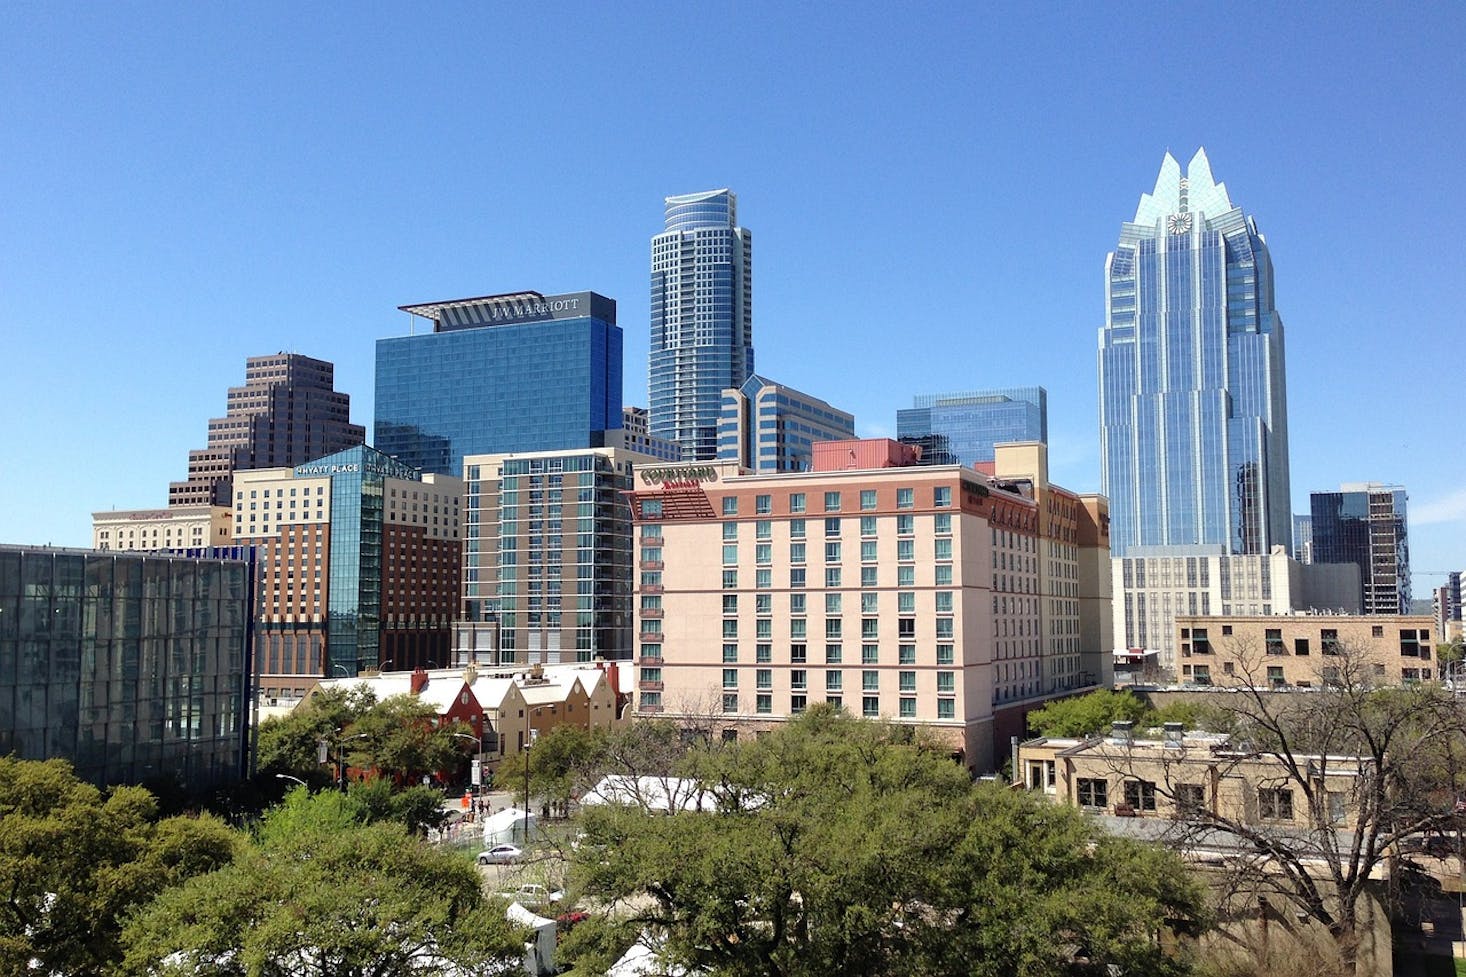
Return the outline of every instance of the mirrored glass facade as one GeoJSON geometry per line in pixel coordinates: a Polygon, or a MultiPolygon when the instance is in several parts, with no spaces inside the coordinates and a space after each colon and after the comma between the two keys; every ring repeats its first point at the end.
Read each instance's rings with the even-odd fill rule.
{"type": "Polygon", "coordinates": [[[811,470],[814,445],[819,442],[849,440],[855,437],[854,416],[817,398],[754,374],[738,389],[724,390],[719,420],[718,459],[736,461],[743,467],[756,472],[794,472],[811,470]]]}
{"type": "Polygon", "coordinates": [[[605,433],[622,425],[622,333],[616,324],[615,301],[590,292],[546,296],[528,292],[403,307],[405,311],[434,321],[433,333],[378,340],[376,351],[375,447],[414,468],[458,477],[466,454],[596,447],[604,444],[605,433]]]}
{"type": "Polygon", "coordinates": [[[920,445],[923,449],[923,465],[959,464],[968,465],[993,461],[995,444],[1025,441],[1047,442],[1047,393],[1043,386],[957,393],[920,395],[914,398],[913,407],[897,411],[897,438],[904,443],[920,445]]]}
{"type": "Polygon", "coordinates": [[[727,189],[665,198],[665,231],[652,239],[649,377],[651,435],[680,444],[683,460],[704,460],[716,457],[722,391],[740,387],[753,372],[751,233],[737,225],[736,195],[727,189]]]}
{"type": "Polygon", "coordinates": [[[1176,160],[1167,153],[1153,193],[1143,195],[1134,220],[1123,225],[1119,245],[1106,262],[1106,320],[1100,336],[1099,369],[1102,492],[1110,498],[1112,553],[1120,558],[1139,546],[1205,546],[1236,554],[1267,553],[1271,545],[1291,542],[1283,326],[1274,304],[1271,257],[1252,217],[1231,203],[1224,185],[1214,182],[1204,150],[1197,152],[1183,176],[1176,160]]]}
{"type": "Polygon", "coordinates": [[[0,546],[0,755],[12,753],[24,759],[67,758],[82,779],[101,785],[169,780],[188,790],[202,790],[238,779],[245,768],[248,719],[244,712],[253,566],[247,549],[229,551],[233,559],[0,546]]]}
{"type": "Polygon", "coordinates": [[[1328,564],[1355,563],[1360,569],[1361,604],[1364,614],[1410,614],[1411,590],[1406,512],[1407,494],[1403,487],[1363,483],[1346,485],[1336,492],[1314,492],[1310,497],[1313,562],[1328,564]]]}

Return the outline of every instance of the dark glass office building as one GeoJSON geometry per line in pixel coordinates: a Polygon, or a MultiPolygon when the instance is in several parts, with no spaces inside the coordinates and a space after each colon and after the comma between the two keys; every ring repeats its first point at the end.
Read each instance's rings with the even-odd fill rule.
{"type": "Polygon", "coordinates": [[[923,448],[922,463],[928,465],[957,464],[968,465],[995,461],[995,444],[1025,441],[1047,441],[1047,391],[1042,387],[1021,388],[915,396],[912,408],[897,410],[897,438],[904,443],[919,445],[923,448]]]}
{"type": "Polygon", "coordinates": [[[1407,494],[1403,487],[1373,483],[1344,484],[1338,492],[1315,492],[1310,495],[1313,563],[1355,563],[1360,569],[1362,610],[1366,614],[1410,614],[1411,594],[1406,510],[1407,494]]]}
{"type": "Polygon", "coordinates": [[[238,779],[247,768],[247,681],[253,563],[246,548],[193,556],[0,546],[0,753],[30,759],[66,758],[80,777],[98,785],[172,780],[186,790],[202,790],[238,779]]]}
{"type": "Polygon", "coordinates": [[[622,425],[622,337],[613,300],[592,292],[551,295],[524,292],[404,306],[402,310],[433,322],[433,332],[379,340],[376,352],[375,448],[421,471],[461,477],[464,455],[520,451],[557,450],[603,446],[606,432],[622,425]]]}

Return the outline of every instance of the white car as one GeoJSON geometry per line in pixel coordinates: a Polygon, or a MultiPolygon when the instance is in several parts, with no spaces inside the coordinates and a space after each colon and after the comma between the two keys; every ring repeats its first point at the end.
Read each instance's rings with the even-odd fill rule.
{"type": "Polygon", "coordinates": [[[521,884],[517,889],[499,893],[500,896],[511,901],[515,901],[528,908],[542,908],[560,903],[565,897],[564,891],[559,889],[552,890],[543,885],[531,883],[521,884]]]}
{"type": "Polygon", "coordinates": [[[511,844],[499,844],[480,852],[477,857],[478,865],[505,864],[517,862],[523,854],[520,848],[511,844]]]}

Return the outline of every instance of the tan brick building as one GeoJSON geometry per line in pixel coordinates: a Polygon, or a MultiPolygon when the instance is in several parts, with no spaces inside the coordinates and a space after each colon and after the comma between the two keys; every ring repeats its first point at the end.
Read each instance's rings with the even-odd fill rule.
{"type": "MultiPolygon", "coordinates": [[[[1201,809],[1243,824],[1303,829],[1313,827],[1307,797],[1275,756],[1236,750],[1225,736],[1214,734],[1183,734],[1177,723],[1160,739],[1138,739],[1120,723],[1110,736],[1085,739],[1038,738],[1019,745],[1016,770],[1023,788],[1091,812],[1122,816],[1172,818],[1201,809]]],[[[1355,814],[1354,790],[1363,760],[1355,757],[1301,757],[1311,788],[1324,802],[1326,816],[1332,824],[1349,827],[1355,814]]]]}
{"type": "Polygon", "coordinates": [[[166,509],[107,511],[93,513],[93,548],[105,551],[125,551],[150,552],[168,549],[193,549],[231,545],[231,509],[227,506],[195,505],[170,507],[166,509]]]}
{"type": "Polygon", "coordinates": [[[1434,650],[1437,629],[1432,616],[1332,615],[1270,615],[1266,616],[1177,616],[1175,625],[1180,681],[1203,685],[1288,687],[1307,688],[1344,680],[1389,686],[1437,678],[1434,650]]]}

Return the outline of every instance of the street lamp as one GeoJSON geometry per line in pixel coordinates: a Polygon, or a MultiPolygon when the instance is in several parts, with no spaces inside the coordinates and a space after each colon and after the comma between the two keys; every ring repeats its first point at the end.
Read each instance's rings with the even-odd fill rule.
{"type": "Polygon", "coordinates": [[[525,731],[523,747],[525,766],[525,807],[523,837],[524,844],[528,845],[529,818],[530,814],[530,748],[533,731],[530,724],[530,717],[543,709],[544,705],[531,707],[526,704],[525,715],[525,731]]]}
{"type": "Polygon", "coordinates": [[[278,779],[293,781],[303,787],[309,787],[303,779],[289,774],[281,773],[276,773],[274,776],[278,779]]]}
{"type": "Polygon", "coordinates": [[[461,738],[474,741],[476,745],[475,761],[479,763],[481,771],[483,749],[481,737],[476,735],[456,732],[451,732],[449,737],[461,738]]]}
{"type": "Polygon", "coordinates": [[[351,673],[343,664],[336,662],[331,663],[333,669],[340,669],[344,677],[352,677],[351,673]]]}
{"type": "Polygon", "coordinates": [[[357,734],[341,737],[344,727],[336,729],[337,739],[335,744],[337,753],[338,780],[340,789],[344,794],[347,790],[345,768],[344,745],[347,740],[358,739],[369,739],[368,734],[357,734]]]}

